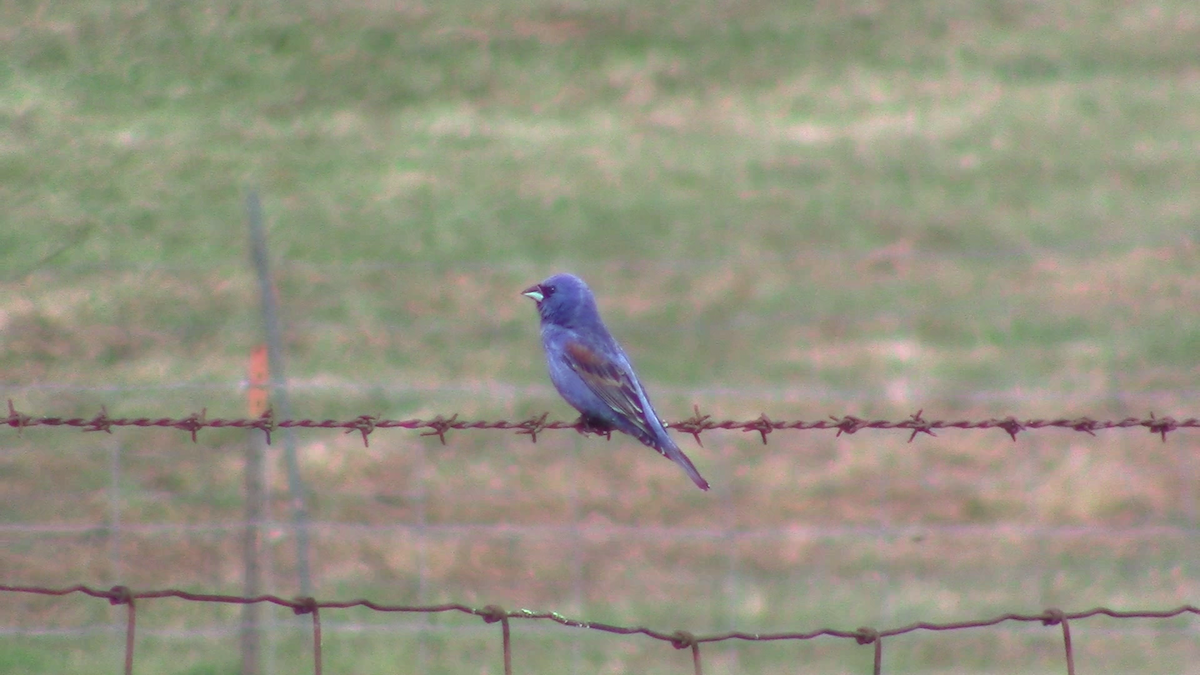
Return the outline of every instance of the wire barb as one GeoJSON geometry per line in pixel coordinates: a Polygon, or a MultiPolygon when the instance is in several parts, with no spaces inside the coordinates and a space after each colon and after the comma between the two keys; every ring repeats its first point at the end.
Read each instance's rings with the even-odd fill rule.
{"type": "Polygon", "coordinates": [[[83,432],[91,432],[102,431],[111,434],[111,428],[114,422],[108,417],[106,407],[102,405],[99,413],[83,427],[83,432]]]}
{"type": "Polygon", "coordinates": [[[700,435],[701,432],[715,428],[717,425],[711,422],[711,416],[707,414],[702,415],[699,410],[698,405],[694,404],[692,417],[675,424],[674,428],[684,433],[691,434],[699,446],[703,446],[700,435]]]}
{"type": "Polygon", "coordinates": [[[910,416],[911,426],[912,432],[908,441],[910,443],[914,440],[918,433],[924,433],[930,436],[937,436],[934,432],[932,423],[926,421],[922,418],[923,408],[916,413],[910,416]]]}
{"type": "Polygon", "coordinates": [[[762,413],[759,418],[743,424],[743,431],[748,432],[755,431],[760,433],[763,445],[767,445],[767,435],[775,430],[774,424],[766,414],[762,413]]]}
{"type": "Polygon", "coordinates": [[[442,445],[446,445],[445,435],[450,429],[455,428],[458,414],[454,413],[450,418],[444,418],[440,415],[422,425],[430,429],[430,431],[421,433],[421,436],[437,436],[442,445]]]}
{"type": "Polygon", "coordinates": [[[840,437],[844,433],[848,435],[853,434],[869,425],[866,421],[851,415],[840,418],[829,416],[836,424],[832,427],[838,430],[836,437],[840,437]]]}
{"type": "Polygon", "coordinates": [[[1009,434],[1013,442],[1016,442],[1018,433],[1025,430],[1025,426],[1018,421],[1013,417],[1010,416],[1000,421],[996,426],[1009,434]]]}
{"type": "Polygon", "coordinates": [[[274,417],[274,411],[272,407],[268,407],[258,419],[254,420],[245,420],[247,426],[262,430],[265,436],[266,445],[271,445],[271,436],[274,430],[278,428],[278,424],[274,417]]]}
{"type": "Polygon", "coordinates": [[[546,420],[549,414],[547,411],[539,416],[532,416],[527,420],[518,424],[522,428],[516,432],[520,435],[529,435],[533,443],[537,443],[537,434],[547,428],[546,420]]]}
{"type": "Polygon", "coordinates": [[[8,399],[8,416],[6,423],[10,426],[17,428],[19,436],[25,427],[29,425],[32,418],[29,416],[18,412],[15,408],[12,399],[8,399]]]}
{"type": "Polygon", "coordinates": [[[204,427],[204,423],[207,415],[207,408],[203,408],[200,413],[194,413],[188,417],[180,420],[176,427],[189,432],[193,443],[197,443],[197,431],[204,427]]]}
{"type": "Polygon", "coordinates": [[[353,426],[343,432],[347,434],[357,431],[360,433],[365,447],[369,447],[369,441],[368,437],[376,428],[376,422],[382,416],[365,415],[361,415],[351,422],[353,426]]]}
{"type": "Polygon", "coordinates": [[[1162,442],[1166,443],[1166,435],[1168,432],[1175,431],[1179,426],[1177,422],[1172,418],[1168,416],[1160,419],[1156,417],[1152,410],[1149,414],[1149,421],[1141,423],[1148,428],[1151,433],[1157,433],[1161,435],[1162,442]]]}
{"type": "Polygon", "coordinates": [[[1094,437],[1095,435],[1094,431],[1099,423],[1098,422],[1087,417],[1083,417],[1071,422],[1072,427],[1074,430],[1086,433],[1094,437]]]}

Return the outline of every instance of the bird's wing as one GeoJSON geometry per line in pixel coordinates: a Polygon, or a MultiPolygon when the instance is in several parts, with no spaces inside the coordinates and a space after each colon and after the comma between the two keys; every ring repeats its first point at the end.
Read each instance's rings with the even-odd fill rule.
{"type": "Polygon", "coordinates": [[[635,430],[623,429],[663,455],[682,466],[696,485],[706,491],[710,487],[692,463],[665,432],[657,433],[651,430],[647,411],[662,423],[646,401],[635,376],[625,364],[608,357],[577,340],[571,339],[565,342],[562,359],[589,389],[635,430]]]}
{"type": "Polygon", "coordinates": [[[647,423],[639,386],[630,373],[619,363],[577,340],[568,340],[563,351],[563,360],[577,374],[587,387],[607,405],[651,439],[655,436],[647,423]]]}

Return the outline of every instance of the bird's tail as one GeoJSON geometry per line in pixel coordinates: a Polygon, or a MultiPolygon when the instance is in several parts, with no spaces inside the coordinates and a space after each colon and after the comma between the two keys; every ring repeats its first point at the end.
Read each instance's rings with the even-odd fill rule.
{"type": "Polygon", "coordinates": [[[708,483],[701,475],[691,461],[669,436],[664,429],[656,440],[655,448],[665,457],[673,461],[682,467],[694,483],[701,489],[707,491],[710,487],[708,483]]]}

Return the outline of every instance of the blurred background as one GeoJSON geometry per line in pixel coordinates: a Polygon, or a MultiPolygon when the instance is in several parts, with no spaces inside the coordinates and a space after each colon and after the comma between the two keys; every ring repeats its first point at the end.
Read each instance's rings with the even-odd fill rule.
{"type": "MultiPolygon", "coordinates": [[[[681,421],[696,407],[718,419],[904,418],[922,408],[926,418],[1195,416],[1200,349],[1200,8],[1194,2],[797,2],[789,0],[515,0],[430,2],[33,0],[0,4],[0,395],[28,415],[247,416],[246,364],[265,334],[243,203],[250,187],[261,193],[280,310],[294,417],[576,417],[547,383],[533,305],[518,292],[558,270],[584,276],[666,420],[681,421]]],[[[1164,609],[1198,600],[1197,433],[1185,430],[1161,439],[1140,429],[1099,433],[950,431],[914,439],[901,432],[747,434],[733,430],[677,439],[715,488],[700,493],[676,467],[630,439],[461,430],[440,441],[405,430],[378,430],[366,449],[357,435],[312,429],[291,436],[308,509],[310,593],[323,600],[365,597],[384,604],[452,602],[554,611],[589,620],[703,632],[879,628],[1060,608],[1164,609]]],[[[84,584],[242,593],[246,458],[261,436],[237,431],[116,430],[10,429],[0,431],[0,584],[84,584]]],[[[360,610],[322,612],[327,673],[502,673],[497,627],[468,616],[386,615],[360,610]]],[[[99,600],[8,595],[0,599],[0,671],[37,674],[115,671],[123,661],[125,609],[99,600]]],[[[886,642],[884,672],[1063,672],[1060,629],[1008,625],[979,631],[912,634],[886,642]]],[[[137,671],[199,675],[241,672],[240,608],[162,600],[138,604],[137,671]]],[[[690,673],[691,654],[652,640],[515,621],[513,651],[518,672],[690,673]]],[[[1072,625],[1079,672],[1199,673],[1196,622],[1090,620],[1072,625]]],[[[866,672],[872,651],[846,640],[705,645],[708,673],[866,672]]],[[[303,592],[282,433],[266,453],[261,590],[290,598],[303,592]]],[[[260,673],[311,672],[311,618],[264,608],[260,673]]]]}

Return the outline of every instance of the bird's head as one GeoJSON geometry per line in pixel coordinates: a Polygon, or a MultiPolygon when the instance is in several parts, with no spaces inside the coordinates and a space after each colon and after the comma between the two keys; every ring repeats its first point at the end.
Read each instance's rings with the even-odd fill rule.
{"type": "Polygon", "coordinates": [[[584,323],[598,322],[599,318],[592,292],[583,280],[573,275],[564,273],[552,276],[539,283],[524,290],[522,294],[534,300],[543,321],[567,327],[574,327],[584,323]]]}

